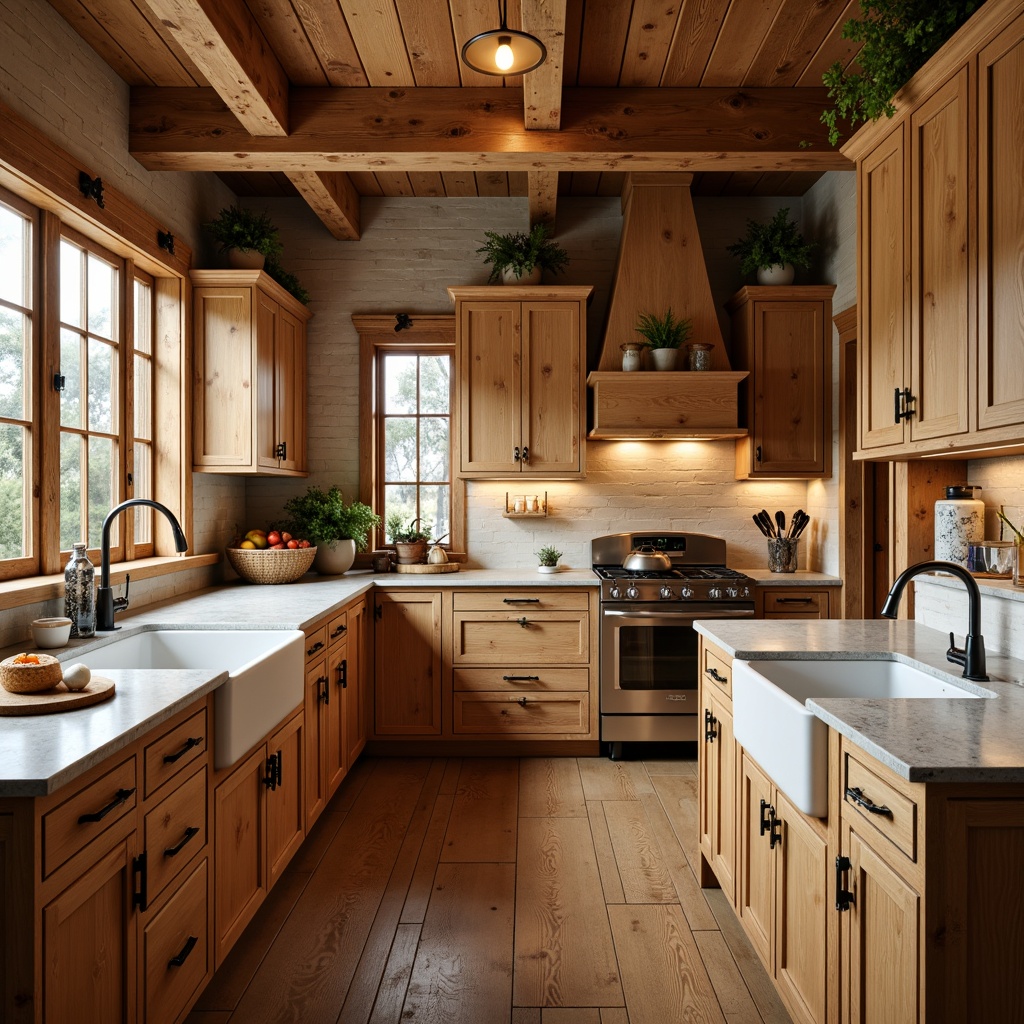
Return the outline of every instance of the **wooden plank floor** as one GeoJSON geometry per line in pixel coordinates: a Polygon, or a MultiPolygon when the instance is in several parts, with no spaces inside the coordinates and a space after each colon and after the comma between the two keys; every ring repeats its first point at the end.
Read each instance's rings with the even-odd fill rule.
{"type": "Polygon", "coordinates": [[[381,759],[362,759],[348,778],[236,947],[200,998],[185,1024],[558,1024],[674,1024],[681,1021],[738,1024],[789,1024],[790,1019],[721,893],[697,886],[697,763],[686,759],[613,762],[603,758],[527,759],[381,759]]]}

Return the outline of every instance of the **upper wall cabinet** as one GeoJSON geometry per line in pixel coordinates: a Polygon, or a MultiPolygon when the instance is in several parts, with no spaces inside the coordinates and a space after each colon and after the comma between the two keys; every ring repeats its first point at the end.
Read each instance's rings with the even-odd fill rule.
{"type": "Polygon", "coordinates": [[[897,95],[897,117],[865,126],[842,150],[858,163],[858,302],[863,330],[860,347],[859,412],[860,457],[885,459],[982,449],[977,454],[1024,451],[1024,293],[1024,168],[1019,157],[1024,145],[1024,123],[1017,113],[1024,102],[1024,21],[1019,0],[990,0],[897,95]]]}
{"type": "Polygon", "coordinates": [[[571,478],[585,475],[583,434],[585,427],[584,376],[586,351],[585,332],[585,306],[591,287],[464,286],[448,288],[456,307],[456,379],[459,428],[458,474],[466,478],[571,478]]]}
{"type": "Polygon", "coordinates": [[[194,323],[194,356],[193,469],[200,472],[253,475],[306,476],[306,325],[311,313],[264,272],[231,270],[217,271],[192,271],[194,323]]]}
{"type": "Polygon", "coordinates": [[[745,384],[745,408],[749,434],[736,442],[736,474],[738,479],[815,478],[831,475],[832,419],[831,414],[832,378],[831,300],[835,287],[831,286],[745,287],[727,303],[732,317],[732,361],[737,368],[750,371],[745,384]]]}

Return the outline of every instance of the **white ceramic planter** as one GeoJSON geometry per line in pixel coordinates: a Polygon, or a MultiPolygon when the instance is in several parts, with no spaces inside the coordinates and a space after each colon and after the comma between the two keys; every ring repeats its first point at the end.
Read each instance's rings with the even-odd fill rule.
{"type": "Polygon", "coordinates": [[[513,269],[507,268],[502,271],[502,283],[514,285],[535,285],[541,283],[542,269],[540,266],[535,266],[529,274],[525,274],[517,277],[513,269]]]}
{"type": "Polygon", "coordinates": [[[353,566],[356,550],[355,540],[345,539],[326,543],[319,543],[312,568],[321,575],[330,576],[342,574],[353,566]]]}
{"type": "Polygon", "coordinates": [[[678,349],[672,348],[656,348],[650,350],[650,356],[653,364],[656,371],[671,371],[675,369],[678,352],[678,349]]]}
{"type": "Polygon", "coordinates": [[[551,574],[559,572],[559,566],[551,566],[541,565],[537,567],[537,572],[544,574],[551,574]]]}
{"type": "Polygon", "coordinates": [[[757,282],[762,285],[789,285],[793,282],[795,271],[792,264],[788,263],[784,265],[774,265],[768,268],[758,268],[757,273],[757,282]]]}

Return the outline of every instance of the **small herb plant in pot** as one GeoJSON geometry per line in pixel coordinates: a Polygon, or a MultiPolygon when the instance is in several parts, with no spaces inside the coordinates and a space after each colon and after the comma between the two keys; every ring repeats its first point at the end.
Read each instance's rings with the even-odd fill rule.
{"type": "Polygon", "coordinates": [[[275,260],[282,249],[278,231],[271,221],[268,213],[235,206],[222,208],[215,219],[203,225],[219,246],[221,253],[227,255],[230,264],[236,269],[263,269],[266,259],[275,260]]]}
{"type": "Polygon", "coordinates": [[[340,488],[333,486],[327,491],[313,485],[302,495],[293,497],[286,502],[284,508],[289,517],[291,532],[314,539],[318,548],[313,568],[322,575],[339,575],[351,568],[357,550],[366,551],[370,531],[381,525],[381,520],[370,507],[357,501],[346,505],[340,488]]]}
{"type": "Polygon", "coordinates": [[[781,208],[771,220],[764,223],[748,220],[746,235],[726,249],[741,260],[741,270],[745,275],[756,271],[759,284],[791,284],[795,267],[809,268],[815,243],[808,243],[799,231],[797,224],[789,218],[789,208],[781,208]]]}
{"type": "Polygon", "coordinates": [[[670,307],[661,316],[648,312],[640,313],[635,329],[643,340],[642,344],[649,349],[656,370],[672,370],[675,366],[679,347],[687,341],[692,329],[692,321],[687,318],[677,318],[670,307]]]}
{"type": "Polygon", "coordinates": [[[539,563],[538,568],[538,572],[545,573],[552,573],[557,572],[562,552],[553,546],[544,546],[536,553],[539,563]]]}
{"type": "Polygon", "coordinates": [[[535,284],[540,282],[541,272],[562,273],[569,260],[568,253],[552,241],[546,224],[539,222],[531,228],[529,233],[518,232],[503,234],[489,231],[485,232],[486,241],[476,252],[484,256],[484,262],[491,265],[490,282],[501,280],[505,283],[535,284]]]}
{"type": "Polygon", "coordinates": [[[401,514],[396,512],[389,515],[386,521],[386,532],[395,545],[398,564],[419,564],[425,561],[426,551],[431,529],[430,524],[422,524],[420,519],[413,519],[405,526],[401,514]]]}

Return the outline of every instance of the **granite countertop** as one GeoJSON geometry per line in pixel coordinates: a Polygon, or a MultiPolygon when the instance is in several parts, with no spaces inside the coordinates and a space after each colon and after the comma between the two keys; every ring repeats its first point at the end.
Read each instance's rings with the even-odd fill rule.
{"type": "Polygon", "coordinates": [[[991,699],[809,699],[806,706],[823,721],[910,782],[1024,782],[1024,661],[990,652],[986,661],[990,682],[977,684],[964,680],[944,656],[950,642],[947,634],[911,621],[865,620],[773,620],[769,629],[757,620],[705,620],[696,622],[697,631],[739,660],[856,660],[899,660],[970,690],[995,693],[991,699]]]}
{"type": "Polygon", "coordinates": [[[786,587],[842,586],[842,579],[826,573],[803,570],[799,570],[793,573],[774,573],[765,568],[739,568],[738,571],[742,572],[754,579],[759,587],[775,586],[786,587]]]}

